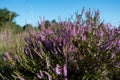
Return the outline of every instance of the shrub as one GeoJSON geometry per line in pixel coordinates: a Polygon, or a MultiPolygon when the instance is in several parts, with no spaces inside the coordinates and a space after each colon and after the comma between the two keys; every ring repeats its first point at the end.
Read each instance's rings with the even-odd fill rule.
{"type": "Polygon", "coordinates": [[[50,24],[50,26],[46,28],[45,24],[44,26],[44,21],[40,23],[40,31],[36,32],[31,32],[29,36],[25,38],[25,42],[26,42],[24,47],[19,49],[14,52],[8,52],[3,55],[10,54],[6,56],[8,57],[2,56],[7,59],[3,61],[6,63],[1,68],[1,77],[5,78],[6,79],[16,79],[25,80],[23,79],[29,80],[33,79],[54,80],[83,80],[87,80],[85,79],[94,80],[106,80],[110,79],[112,80],[117,79],[115,80],[119,79],[120,67],[120,29],[113,27],[109,24],[104,24],[104,22],[101,22],[99,16],[99,11],[95,11],[93,16],[90,11],[86,12],[86,19],[82,19],[82,15],[84,11],[83,10],[81,14],[76,14],[76,20],[73,22],[69,20],[67,21],[60,21],[59,24],[54,25],[50,24]]]}

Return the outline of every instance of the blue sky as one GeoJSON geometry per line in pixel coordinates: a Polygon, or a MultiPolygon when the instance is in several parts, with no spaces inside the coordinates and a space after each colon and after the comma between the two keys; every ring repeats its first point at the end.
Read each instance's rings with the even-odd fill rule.
{"type": "Polygon", "coordinates": [[[54,19],[58,19],[59,15],[60,16],[64,19],[68,18],[69,17],[71,16],[69,15],[74,15],[74,14],[78,9],[79,13],[84,6],[86,11],[87,10],[90,8],[91,10],[95,10],[99,9],[101,18],[101,20],[105,20],[105,22],[112,23],[114,25],[118,26],[120,23],[120,0],[0,0],[0,8],[5,8],[5,7],[12,11],[17,12],[19,15],[15,20],[17,24],[19,24],[23,26],[24,25],[27,23],[30,23],[34,25],[37,25],[38,19],[39,21],[41,16],[42,18],[44,15],[45,19],[51,20],[54,19]]]}

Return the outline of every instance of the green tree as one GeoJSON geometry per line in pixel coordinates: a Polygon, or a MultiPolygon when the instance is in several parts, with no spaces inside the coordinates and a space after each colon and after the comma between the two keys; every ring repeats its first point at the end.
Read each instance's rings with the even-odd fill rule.
{"type": "Polygon", "coordinates": [[[27,30],[28,31],[33,29],[33,26],[30,24],[26,24],[23,26],[23,30],[27,30]]]}
{"type": "Polygon", "coordinates": [[[50,25],[50,22],[51,21],[47,20],[45,22],[45,26],[47,29],[50,25]]]}
{"type": "Polygon", "coordinates": [[[19,15],[15,12],[10,11],[6,8],[2,9],[0,9],[0,25],[2,25],[6,23],[7,22],[13,22],[13,20],[19,15]]]}

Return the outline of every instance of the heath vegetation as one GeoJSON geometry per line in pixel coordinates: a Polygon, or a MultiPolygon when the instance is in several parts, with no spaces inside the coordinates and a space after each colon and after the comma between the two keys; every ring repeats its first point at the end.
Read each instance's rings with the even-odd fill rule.
{"type": "Polygon", "coordinates": [[[75,19],[72,20],[71,18],[65,21],[63,20],[59,20],[59,22],[54,21],[43,20],[39,22],[39,27],[33,27],[32,25],[28,24],[22,27],[18,25],[14,22],[14,18],[18,15],[17,14],[6,9],[0,9],[0,57],[0,79],[7,80],[119,80],[120,78],[120,28],[112,26],[112,24],[108,24],[101,20],[100,19],[99,11],[98,10],[94,11],[90,11],[90,10],[85,12],[84,9],[80,13],[76,13],[75,15],[75,19]],[[2,14],[4,13],[5,15],[2,14]],[[84,18],[82,17],[85,16],[84,18]]]}

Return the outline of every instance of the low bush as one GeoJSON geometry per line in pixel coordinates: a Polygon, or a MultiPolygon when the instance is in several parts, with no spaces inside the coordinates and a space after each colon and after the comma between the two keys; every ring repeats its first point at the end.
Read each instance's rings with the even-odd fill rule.
{"type": "Polygon", "coordinates": [[[36,32],[30,32],[29,36],[25,38],[25,44],[24,46],[20,46],[13,51],[11,51],[4,53],[3,58],[3,65],[0,65],[0,73],[1,79],[10,79],[31,80],[39,80],[37,79],[46,80],[99,80],[116,80],[120,79],[120,29],[116,28],[109,24],[104,24],[104,22],[101,22],[99,16],[99,11],[95,11],[93,16],[90,11],[86,12],[86,19],[82,19],[83,10],[80,15],[76,13],[76,18],[74,22],[70,21],[71,20],[65,21],[60,21],[59,24],[53,25],[51,22],[48,28],[44,25],[44,21],[43,20],[40,24],[40,30],[36,32]]]}

